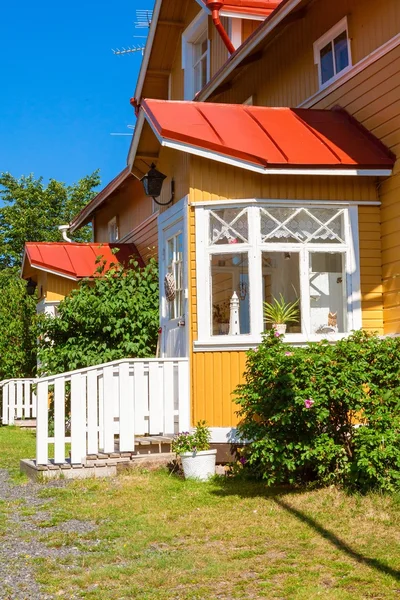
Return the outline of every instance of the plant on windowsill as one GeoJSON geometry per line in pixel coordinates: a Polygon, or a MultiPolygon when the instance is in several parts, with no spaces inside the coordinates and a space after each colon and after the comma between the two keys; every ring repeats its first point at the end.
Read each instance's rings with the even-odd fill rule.
{"type": "Polygon", "coordinates": [[[264,302],[264,317],[266,322],[272,324],[272,326],[278,333],[282,335],[286,333],[287,325],[289,323],[299,323],[299,299],[293,302],[286,302],[282,294],[280,294],[279,299],[275,298],[273,299],[272,303],[264,302]]]}
{"type": "Polygon", "coordinates": [[[192,433],[188,432],[182,432],[175,437],[172,443],[172,451],[180,456],[184,473],[185,479],[197,479],[202,481],[206,481],[215,474],[216,454],[217,450],[210,450],[211,433],[205,421],[198,421],[195,429],[192,433]]]}

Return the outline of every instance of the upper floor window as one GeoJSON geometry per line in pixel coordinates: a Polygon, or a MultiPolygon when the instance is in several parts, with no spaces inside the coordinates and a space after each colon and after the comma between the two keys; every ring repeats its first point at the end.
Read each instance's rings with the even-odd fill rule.
{"type": "Polygon", "coordinates": [[[319,87],[321,88],[327,86],[352,66],[348,31],[347,16],[338,23],[314,43],[314,60],[318,67],[319,87]]]}
{"type": "Polygon", "coordinates": [[[115,215],[108,223],[108,240],[110,243],[118,241],[119,237],[118,225],[117,221],[117,217],[115,215]]]}
{"type": "Polygon", "coordinates": [[[192,22],[185,31],[182,36],[182,67],[184,71],[184,100],[193,100],[194,96],[203,88],[210,78],[210,52],[208,36],[208,26],[207,15],[201,12],[192,22]]]}

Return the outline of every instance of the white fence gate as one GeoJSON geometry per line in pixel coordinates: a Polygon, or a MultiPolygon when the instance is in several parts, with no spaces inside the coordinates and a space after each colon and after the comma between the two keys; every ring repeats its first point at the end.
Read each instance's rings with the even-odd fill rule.
{"type": "Polygon", "coordinates": [[[12,379],[0,381],[0,387],[2,403],[2,425],[13,425],[16,419],[31,419],[36,417],[36,396],[32,387],[36,380],[31,378],[23,379],[12,379]]]}
{"type": "Polygon", "coordinates": [[[59,464],[66,462],[66,444],[71,443],[70,453],[72,465],[82,463],[88,454],[106,453],[135,451],[135,435],[148,435],[170,434],[189,429],[190,419],[188,358],[173,358],[168,359],[125,359],[36,380],[37,398],[36,433],[36,464],[47,464],[49,457],[49,444],[54,444],[54,463],[59,464]],[[54,435],[49,435],[49,425],[54,427],[54,435]],[[49,405],[54,406],[54,415],[50,415],[49,405]]]}

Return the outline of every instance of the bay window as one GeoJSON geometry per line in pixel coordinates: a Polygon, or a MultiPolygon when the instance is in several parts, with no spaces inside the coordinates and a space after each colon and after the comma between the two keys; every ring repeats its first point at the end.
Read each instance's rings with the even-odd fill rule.
{"type": "Polygon", "coordinates": [[[357,240],[357,207],[335,204],[322,206],[315,203],[306,206],[283,204],[266,204],[259,202],[248,205],[200,206],[196,208],[198,339],[197,344],[253,344],[261,340],[261,333],[273,326],[264,320],[264,303],[270,303],[283,298],[286,303],[297,303],[299,318],[287,324],[286,338],[290,341],[339,337],[361,326],[360,317],[358,253],[353,240],[357,240]]]}

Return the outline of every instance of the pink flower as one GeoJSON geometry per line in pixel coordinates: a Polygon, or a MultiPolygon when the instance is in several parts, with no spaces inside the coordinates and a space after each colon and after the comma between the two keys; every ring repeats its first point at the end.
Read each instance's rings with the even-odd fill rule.
{"type": "Polygon", "coordinates": [[[278,336],[279,338],[281,334],[277,331],[275,331],[274,334],[274,336],[278,338],[278,336]]]}
{"type": "Polygon", "coordinates": [[[229,244],[234,244],[238,243],[238,242],[237,238],[230,238],[229,240],[229,244]]]}
{"type": "Polygon", "coordinates": [[[285,352],[285,356],[291,356],[294,354],[291,352],[285,352]]]}
{"type": "Polygon", "coordinates": [[[305,407],[308,409],[312,407],[314,403],[314,399],[313,401],[311,398],[304,400],[305,407]]]}

